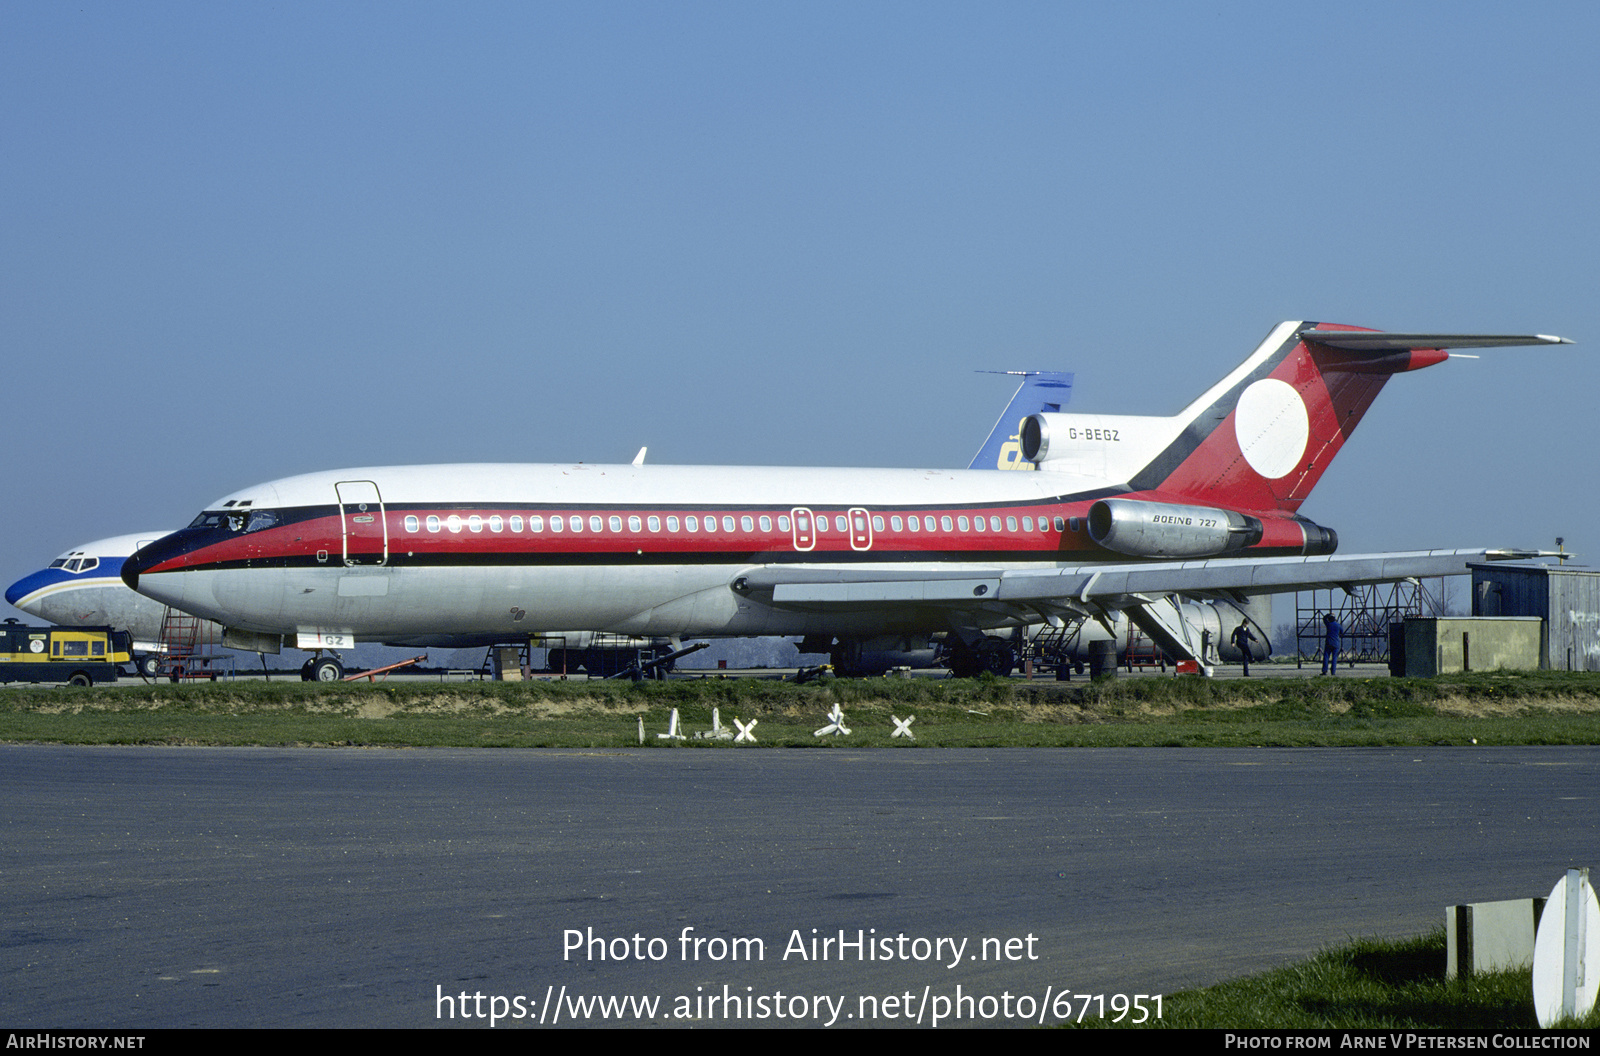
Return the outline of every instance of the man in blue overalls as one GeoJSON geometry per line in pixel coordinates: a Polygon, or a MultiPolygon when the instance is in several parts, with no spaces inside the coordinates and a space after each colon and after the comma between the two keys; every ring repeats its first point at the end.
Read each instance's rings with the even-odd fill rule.
{"type": "Polygon", "coordinates": [[[1325,627],[1325,638],[1322,663],[1322,675],[1336,675],[1338,653],[1341,649],[1342,627],[1330,612],[1323,616],[1325,627]]]}

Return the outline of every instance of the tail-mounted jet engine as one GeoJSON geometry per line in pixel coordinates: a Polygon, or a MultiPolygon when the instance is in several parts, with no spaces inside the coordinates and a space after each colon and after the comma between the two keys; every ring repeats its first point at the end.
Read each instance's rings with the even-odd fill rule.
{"type": "Polygon", "coordinates": [[[1208,557],[1245,549],[1263,539],[1263,524],[1259,519],[1237,512],[1204,507],[1120,499],[1103,499],[1090,506],[1088,521],[1089,534],[1094,543],[1116,552],[1137,557],[1208,557]]]}

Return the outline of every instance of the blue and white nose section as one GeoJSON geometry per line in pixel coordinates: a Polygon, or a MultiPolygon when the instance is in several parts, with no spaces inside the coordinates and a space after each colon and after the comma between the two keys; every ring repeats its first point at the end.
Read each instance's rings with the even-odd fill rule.
{"type": "Polygon", "coordinates": [[[41,600],[55,587],[59,587],[67,577],[56,569],[44,569],[32,573],[10,585],[5,592],[5,599],[7,603],[33,616],[39,616],[38,607],[41,600]]]}

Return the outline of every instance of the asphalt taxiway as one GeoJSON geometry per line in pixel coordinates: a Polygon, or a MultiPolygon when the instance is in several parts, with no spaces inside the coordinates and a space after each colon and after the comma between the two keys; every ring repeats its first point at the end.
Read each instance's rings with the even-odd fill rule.
{"type": "Polygon", "coordinates": [[[1021,1025],[1053,995],[1163,994],[1290,961],[1355,935],[1410,935],[1441,923],[1446,904],[1544,894],[1566,866],[1593,864],[1600,849],[1600,748],[885,750],[656,749],[601,751],[275,749],[0,746],[4,943],[0,964],[0,1018],[18,1028],[484,1026],[499,1007],[498,1030],[549,1020],[553,994],[570,1024],[607,1022],[588,998],[656,998],[661,1005],[628,1005],[619,1021],[759,1025],[902,1025],[919,1008],[925,1024],[937,998],[968,997],[966,1025],[1021,1025]]]}

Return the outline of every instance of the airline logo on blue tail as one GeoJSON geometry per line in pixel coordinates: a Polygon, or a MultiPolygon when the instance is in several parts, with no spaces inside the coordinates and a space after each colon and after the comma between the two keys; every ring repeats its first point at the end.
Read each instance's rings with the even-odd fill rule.
{"type": "Polygon", "coordinates": [[[1020,422],[1034,413],[1054,413],[1060,411],[1069,403],[1074,376],[1072,372],[1030,371],[997,372],[1022,377],[1023,381],[968,468],[1031,471],[1037,467],[1023,457],[1020,440],[1020,422]]]}

